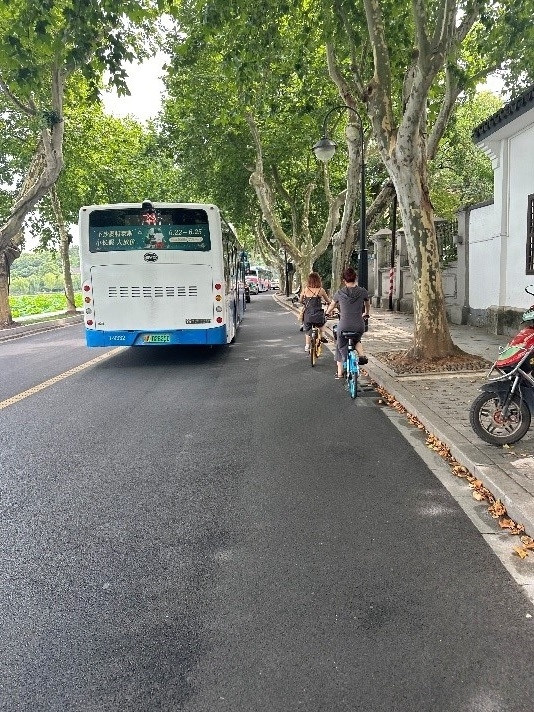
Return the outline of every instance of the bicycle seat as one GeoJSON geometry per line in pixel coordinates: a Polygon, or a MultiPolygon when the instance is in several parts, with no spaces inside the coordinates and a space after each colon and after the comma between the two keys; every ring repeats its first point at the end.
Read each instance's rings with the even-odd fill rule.
{"type": "Polygon", "coordinates": [[[350,331],[342,331],[341,334],[344,337],[350,339],[348,338],[353,338],[357,336],[358,334],[358,332],[350,331]]]}

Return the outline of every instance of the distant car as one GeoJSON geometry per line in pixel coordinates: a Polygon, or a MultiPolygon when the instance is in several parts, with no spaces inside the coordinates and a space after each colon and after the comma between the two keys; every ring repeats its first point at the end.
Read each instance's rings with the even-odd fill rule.
{"type": "Polygon", "coordinates": [[[271,288],[277,290],[281,289],[280,288],[280,284],[279,279],[276,279],[276,278],[271,281],[271,288]]]}

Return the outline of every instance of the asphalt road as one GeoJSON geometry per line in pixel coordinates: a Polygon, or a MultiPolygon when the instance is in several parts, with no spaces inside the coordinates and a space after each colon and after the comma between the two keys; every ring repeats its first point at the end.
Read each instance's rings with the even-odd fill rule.
{"type": "Polygon", "coordinates": [[[414,428],[396,421],[371,389],[353,402],[334,378],[334,358],[327,352],[312,370],[295,319],[265,294],[252,300],[235,344],[226,349],[125,348],[83,369],[77,368],[106,352],[85,348],[80,325],[0,343],[0,709],[12,712],[174,712],[345,712],[533,712],[533,608],[469,519],[402,433],[414,428]]]}

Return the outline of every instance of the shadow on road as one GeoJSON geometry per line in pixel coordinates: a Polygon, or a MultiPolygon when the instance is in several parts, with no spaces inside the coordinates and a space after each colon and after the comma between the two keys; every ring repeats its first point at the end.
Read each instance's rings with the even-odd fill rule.
{"type": "Polygon", "coordinates": [[[123,352],[110,359],[94,367],[101,369],[132,368],[162,368],[186,366],[197,366],[221,364],[229,357],[229,348],[225,346],[152,346],[148,347],[133,347],[125,348],[123,352]]]}

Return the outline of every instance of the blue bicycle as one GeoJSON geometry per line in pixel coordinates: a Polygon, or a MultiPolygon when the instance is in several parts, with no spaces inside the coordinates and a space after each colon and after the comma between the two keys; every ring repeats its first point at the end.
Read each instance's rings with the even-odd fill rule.
{"type": "Polygon", "coordinates": [[[359,335],[355,332],[347,331],[342,331],[341,333],[348,341],[347,357],[344,365],[345,379],[345,386],[354,400],[357,396],[358,392],[358,379],[360,375],[359,358],[355,346],[355,338],[359,335]]]}

